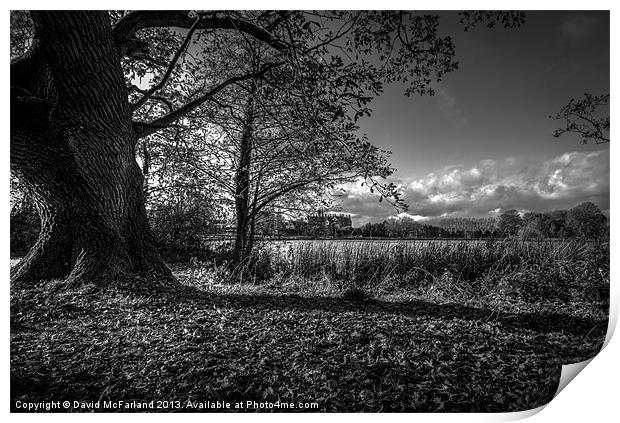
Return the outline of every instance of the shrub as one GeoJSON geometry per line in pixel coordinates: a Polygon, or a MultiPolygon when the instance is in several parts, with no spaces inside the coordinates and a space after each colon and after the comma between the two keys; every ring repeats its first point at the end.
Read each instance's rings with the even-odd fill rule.
{"type": "Polygon", "coordinates": [[[358,287],[353,287],[344,291],[340,297],[344,300],[354,302],[363,302],[368,300],[371,298],[370,294],[366,291],[358,287]]]}

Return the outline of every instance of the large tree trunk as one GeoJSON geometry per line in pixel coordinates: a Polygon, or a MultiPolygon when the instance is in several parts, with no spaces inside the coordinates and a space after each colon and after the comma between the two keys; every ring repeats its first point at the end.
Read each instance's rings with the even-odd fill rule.
{"type": "Polygon", "coordinates": [[[233,253],[233,265],[239,265],[245,262],[251,251],[251,245],[249,237],[250,233],[250,173],[252,162],[254,119],[254,99],[255,87],[253,84],[246,107],[244,119],[244,125],[240,141],[239,150],[239,160],[235,175],[235,198],[236,222],[235,243],[233,253]]]}
{"type": "Polygon", "coordinates": [[[108,14],[104,12],[71,12],[47,11],[32,13],[35,29],[35,38],[30,52],[11,64],[11,171],[31,189],[42,221],[41,231],[35,245],[11,272],[13,283],[19,283],[67,277],[70,281],[104,283],[140,273],[166,283],[172,281],[171,273],[158,254],[146,217],[141,172],[135,160],[135,146],[136,142],[119,55],[113,40],[108,14]]]}

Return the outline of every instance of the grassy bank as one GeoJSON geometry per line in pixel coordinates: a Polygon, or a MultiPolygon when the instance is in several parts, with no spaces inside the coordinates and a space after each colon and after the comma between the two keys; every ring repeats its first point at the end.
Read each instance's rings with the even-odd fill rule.
{"type": "MultiPolygon", "coordinates": [[[[575,243],[553,244],[505,244],[418,246],[361,246],[354,250],[346,246],[286,245],[259,251],[255,261],[246,268],[241,284],[226,267],[196,262],[174,268],[183,288],[173,292],[134,293],[120,288],[98,289],[92,286],[60,291],[55,283],[11,291],[11,405],[15,411],[15,401],[69,400],[100,401],[179,401],[181,408],[153,411],[188,411],[187,402],[215,401],[316,403],[318,408],[294,411],[514,411],[538,407],[551,399],[558,385],[560,365],[593,357],[601,347],[607,327],[609,247],[575,243]],[[366,296],[347,296],[351,288],[361,289],[366,296]]],[[[258,411],[250,407],[239,411],[258,411]]]]}

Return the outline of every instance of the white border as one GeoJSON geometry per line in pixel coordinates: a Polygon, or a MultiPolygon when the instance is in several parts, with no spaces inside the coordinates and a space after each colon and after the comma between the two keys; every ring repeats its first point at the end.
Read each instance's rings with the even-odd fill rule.
{"type": "MultiPolygon", "coordinates": [[[[25,0],[7,2],[3,22],[6,49],[9,44],[9,28],[8,9],[81,9],[85,8],[114,9],[176,9],[180,8],[199,9],[208,7],[234,9],[402,9],[435,10],[494,9],[543,10],[551,9],[572,10],[611,10],[611,51],[614,52],[619,38],[618,29],[620,21],[617,17],[617,2],[593,0],[587,2],[579,1],[554,2],[526,0],[517,2],[479,1],[466,2],[460,1],[384,1],[380,2],[358,1],[269,1],[255,2],[232,0],[224,2],[186,1],[173,3],[160,1],[120,1],[92,2],[74,1],[50,2],[25,0]]],[[[549,405],[540,409],[521,413],[487,414],[394,414],[386,415],[360,414],[348,415],[334,414],[320,415],[321,419],[332,420],[350,418],[365,420],[377,418],[388,418],[395,421],[463,421],[467,422],[506,421],[527,417],[533,414],[532,421],[612,421],[617,414],[618,358],[620,354],[617,337],[612,339],[609,331],[606,347],[549,405]]],[[[1,384],[3,414],[9,414],[9,303],[8,264],[4,264],[4,323],[1,328],[5,344],[2,350],[2,360],[5,364],[5,372],[1,384]]],[[[618,256],[615,242],[620,236],[618,227],[615,223],[618,216],[618,200],[612,188],[611,194],[612,272],[612,288],[610,326],[615,327],[618,316],[618,294],[617,290],[618,256]]],[[[9,123],[8,66],[2,67],[2,118],[4,122],[5,138],[1,145],[3,169],[7,178],[1,188],[8,209],[9,137],[9,123]]],[[[288,414],[272,415],[186,415],[181,418],[195,421],[218,420],[289,421],[293,416],[288,414]]],[[[46,414],[42,416],[34,415],[11,414],[9,418],[15,421],[27,421],[38,419],[49,421],[75,421],[83,419],[86,415],[46,414]]],[[[619,94],[615,77],[618,73],[617,58],[614,54],[611,61],[611,79],[612,116],[616,116],[616,99],[619,94]]],[[[123,420],[147,419],[151,422],[167,422],[174,417],[166,414],[146,415],[135,415],[123,414],[113,418],[123,420]]],[[[1,231],[4,241],[2,248],[5,257],[9,257],[9,213],[5,213],[1,231]]],[[[294,415],[294,420],[307,421],[315,420],[317,415],[294,415]]],[[[110,415],[92,415],[92,420],[108,422],[110,415]]],[[[619,158],[613,143],[611,149],[611,161],[615,162],[619,158]]],[[[611,165],[611,180],[617,181],[618,169],[611,165]]]]}

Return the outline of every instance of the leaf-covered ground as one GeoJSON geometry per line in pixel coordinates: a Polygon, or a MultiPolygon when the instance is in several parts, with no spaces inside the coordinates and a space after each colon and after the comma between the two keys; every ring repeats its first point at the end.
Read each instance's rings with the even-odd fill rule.
{"type": "MultiPolygon", "coordinates": [[[[210,401],[307,404],[316,403],[318,407],[291,411],[514,411],[534,408],[551,400],[557,388],[561,364],[581,361],[595,355],[601,347],[607,328],[607,305],[594,303],[563,303],[529,304],[487,300],[450,303],[438,296],[410,292],[383,296],[363,302],[344,301],[337,292],[288,286],[210,285],[162,293],[135,293],[121,289],[98,290],[93,287],[56,291],[51,285],[11,291],[11,407],[16,412],[15,401],[171,401],[168,408],[152,411],[202,411],[185,407],[189,401],[196,405],[210,401]]],[[[241,411],[257,411],[252,406],[241,411]]]]}

